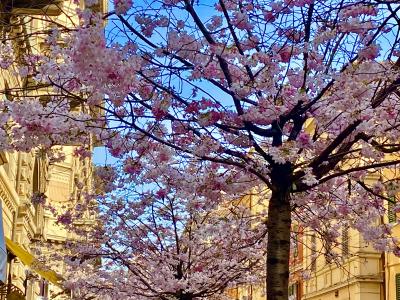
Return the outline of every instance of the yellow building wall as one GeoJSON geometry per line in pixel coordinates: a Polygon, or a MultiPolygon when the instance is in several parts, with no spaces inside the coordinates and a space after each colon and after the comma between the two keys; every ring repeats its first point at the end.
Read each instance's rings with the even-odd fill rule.
{"type": "MultiPolygon", "coordinates": [[[[384,253],[377,251],[370,245],[366,243],[358,232],[354,230],[350,230],[349,240],[350,254],[347,258],[337,263],[326,264],[324,257],[320,255],[317,259],[316,270],[309,275],[309,279],[305,281],[305,287],[302,299],[323,300],[338,300],[342,299],[355,300],[397,300],[396,296],[396,274],[400,274],[400,259],[391,253],[384,253]]],[[[400,172],[398,168],[393,169],[387,169],[367,179],[366,183],[371,184],[381,178],[385,181],[400,178],[400,172]]],[[[304,269],[309,268],[311,261],[310,239],[305,240],[305,254],[304,269]]],[[[395,225],[393,232],[393,238],[400,239],[400,225],[395,225]]],[[[383,219],[384,223],[389,223],[387,215],[383,219]]],[[[317,252],[321,245],[320,241],[317,245],[317,252]]],[[[393,159],[393,157],[387,155],[387,159],[393,159]]]]}
{"type": "MultiPolygon", "coordinates": [[[[382,266],[384,270],[385,282],[384,286],[382,290],[383,299],[394,300],[398,300],[396,293],[396,274],[400,274],[400,258],[395,256],[393,253],[385,253],[382,258],[382,266]]],[[[396,168],[386,170],[382,173],[382,177],[386,180],[388,180],[396,178],[400,178],[400,168],[396,168]]],[[[394,224],[393,233],[393,237],[400,240],[400,226],[394,224]]],[[[396,222],[399,222],[400,216],[398,213],[396,217],[396,222]]],[[[388,218],[386,215],[385,219],[385,223],[390,223],[388,218]]],[[[399,158],[392,155],[390,158],[399,158]]],[[[399,195],[397,195],[397,201],[399,201],[399,195]]],[[[397,245],[400,246],[400,243],[397,245]]]]}
{"type": "MultiPolygon", "coordinates": [[[[366,243],[358,232],[349,228],[349,255],[344,258],[340,244],[333,250],[338,252],[340,259],[329,263],[322,254],[317,255],[315,262],[315,269],[310,270],[314,255],[311,245],[311,238],[313,231],[305,228],[302,243],[303,256],[301,266],[291,267],[292,272],[291,281],[295,272],[304,273],[304,280],[302,284],[302,292],[297,299],[312,300],[397,300],[396,289],[396,275],[400,275],[400,259],[391,253],[383,253],[376,250],[370,244],[366,243]]],[[[268,190],[258,188],[251,191],[249,196],[244,197],[241,201],[251,208],[252,213],[265,213],[267,208],[268,190]]],[[[264,286],[257,288],[246,285],[241,285],[229,291],[229,295],[232,300],[265,300],[264,286]]],[[[380,172],[369,176],[365,181],[369,186],[381,178],[385,181],[400,178],[400,171],[398,167],[393,169],[386,169],[380,172]]],[[[395,225],[393,233],[393,237],[400,240],[400,225],[395,225]]],[[[322,242],[317,239],[315,253],[322,253],[322,242]]],[[[383,221],[388,224],[388,217],[384,216],[383,221]]],[[[385,159],[397,159],[388,155],[385,159]]],[[[377,220],[377,224],[383,220],[377,220]]],[[[396,219],[400,218],[400,213],[396,219]]]]}
{"type": "MultiPolygon", "coordinates": [[[[35,207],[31,202],[32,193],[37,190],[46,194],[48,203],[55,207],[58,212],[66,210],[73,202],[77,201],[76,182],[83,182],[86,186],[84,190],[90,189],[91,159],[80,160],[73,155],[74,146],[64,146],[63,151],[66,156],[65,162],[50,164],[46,157],[42,157],[38,148],[28,153],[0,151],[0,199],[3,208],[2,213],[5,236],[16,242],[26,250],[35,255],[49,251],[45,245],[51,243],[55,245],[54,249],[63,250],[63,242],[73,237],[61,226],[56,223],[56,218],[53,213],[40,207],[35,207]],[[39,157],[41,157],[39,168],[36,164],[39,157]]],[[[73,0],[60,1],[57,5],[51,5],[42,9],[21,8],[15,7],[10,11],[3,11],[5,2],[0,0],[0,35],[3,41],[8,38],[12,39],[15,50],[20,55],[28,52],[34,54],[46,50],[43,44],[46,36],[35,34],[51,28],[58,24],[66,28],[71,28],[80,23],[75,11],[77,7],[73,0]],[[9,26],[6,31],[2,26],[8,22],[9,26]]],[[[0,98],[10,97],[10,91],[20,96],[46,94],[47,90],[27,90],[36,84],[30,79],[18,77],[18,62],[17,62],[6,70],[0,68],[0,98]]],[[[41,299],[38,295],[40,278],[16,258],[12,264],[12,283],[22,291],[26,291],[26,299],[41,299]]],[[[98,10],[104,12],[107,8],[107,0],[99,0],[98,10]]],[[[49,290],[56,293],[61,292],[59,288],[50,285],[49,290]]],[[[79,8],[85,8],[85,0],[80,0],[79,8]]],[[[62,266],[56,270],[62,271],[62,266]]]]}
{"type": "MultiPolygon", "coordinates": [[[[396,275],[400,273],[400,258],[391,253],[386,253],[384,257],[383,263],[385,276],[385,285],[384,292],[386,299],[391,300],[399,300],[396,297],[396,275]]],[[[394,236],[400,238],[400,227],[398,224],[394,229],[394,236]]]]}

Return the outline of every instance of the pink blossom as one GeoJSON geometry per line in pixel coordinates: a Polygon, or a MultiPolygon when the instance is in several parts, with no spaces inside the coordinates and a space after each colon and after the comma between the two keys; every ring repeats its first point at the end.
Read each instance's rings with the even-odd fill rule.
{"type": "Polygon", "coordinates": [[[88,150],[84,147],[80,146],[81,147],[76,147],[74,150],[74,156],[78,157],[83,160],[83,159],[92,157],[92,152],[88,150]]]}
{"type": "Polygon", "coordinates": [[[252,27],[253,26],[249,23],[249,19],[248,16],[244,13],[240,12],[236,12],[235,14],[234,12],[234,18],[232,19],[232,23],[239,29],[251,29],[252,27]]]}
{"type": "Polygon", "coordinates": [[[70,211],[68,211],[63,214],[57,217],[57,223],[67,226],[72,224],[73,220],[72,221],[72,216],[70,211]]]}
{"type": "Polygon", "coordinates": [[[32,195],[31,199],[31,203],[36,206],[37,205],[44,205],[46,202],[47,197],[44,193],[36,192],[32,195]]]}
{"type": "Polygon", "coordinates": [[[14,52],[12,47],[11,46],[10,42],[5,42],[7,43],[0,43],[0,68],[5,69],[9,68],[13,63],[14,61],[14,52]]]}
{"type": "MultiPolygon", "coordinates": [[[[390,238],[394,226],[378,223],[387,212],[387,202],[381,199],[396,194],[398,187],[387,182],[395,180],[398,154],[400,101],[394,92],[400,73],[390,54],[397,55],[389,41],[398,33],[394,16],[388,7],[367,5],[361,1],[352,1],[341,7],[330,3],[314,5],[312,19],[308,16],[311,0],[254,1],[225,0],[222,5],[204,7],[205,1],[184,1],[178,0],[148,1],[145,6],[122,0],[113,2],[118,17],[99,14],[88,9],[77,12],[80,20],[73,30],[53,30],[47,42],[48,51],[37,56],[17,57],[7,51],[2,51],[0,57],[6,77],[26,78],[28,86],[46,87],[37,92],[22,93],[17,80],[0,101],[0,149],[10,152],[43,149],[50,162],[61,161],[66,157],[54,150],[57,145],[79,145],[73,153],[79,157],[88,157],[94,140],[103,144],[116,161],[115,166],[94,168],[93,192],[80,181],[75,182],[76,192],[81,194],[74,208],[64,207],[58,221],[82,236],[75,251],[89,257],[110,256],[103,268],[94,268],[92,263],[82,262],[79,272],[71,267],[71,284],[102,298],[143,300],[134,292],[138,290],[157,300],[168,295],[179,298],[184,290],[203,298],[210,296],[198,293],[218,284],[218,293],[236,282],[227,270],[238,271],[238,281],[248,283],[262,276],[259,267],[272,261],[264,258],[266,246],[291,243],[289,235],[283,242],[274,229],[265,233],[265,222],[270,228],[277,224],[289,231],[291,226],[283,220],[281,209],[292,213],[292,220],[306,230],[313,229],[322,241],[340,245],[337,234],[343,226],[349,226],[378,249],[397,252],[397,241],[390,238]],[[93,230],[83,231],[72,222],[83,217],[96,215],[93,230]],[[140,280],[129,270],[132,265],[142,271],[140,280]],[[103,17],[114,25],[104,27],[103,17]],[[246,207],[240,207],[238,199],[243,199],[246,207]],[[244,194],[252,194],[251,201],[244,194]],[[255,269],[242,269],[254,265],[255,269]]],[[[337,253],[328,251],[326,258],[335,259],[337,253]]],[[[275,274],[268,273],[267,285],[275,274]]]]}
{"type": "Polygon", "coordinates": [[[278,54],[280,59],[283,63],[288,63],[290,61],[292,54],[292,49],[289,47],[285,47],[280,50],[279,50],[278,54]]]}
{"type": "Polygon", "coordinates": [[[142,166],[140,162],[136,161],[131,158],[129,158],[124,162],[124,166],[123,170],[127,173],[130,174],[135,175],[139,174],[142,170],[143,167],[142,166]]]}
{"type": "Polygon", "coordinates": [[[162,189],[161,189],[157,191],[156,194],[157,197],[163,199],[161,198],[165,198],[168,193],[166,190],[162,189]]]}
{"type": "Polygon", "coordinates": [[[132,7],[133,3],[133,1],[131,0],[114,0],[114,4],[115,10],[117,14],[124,14],[128,12],[128,10],[132,7]]]}
{"type": "Polygon", "coordinates": [[[303,148],[304,147],[309,147],[311,144],[311,138],[309,134],[305,132],[301,132],[299,135],[297,140],[299,144],[299,147],[303,148]]]}
{"type": "Polygon", "coordinates": [[[200,108],[200,106],[198,102],[192,102],[186,107],[185,111],[188,113],[195,114],[199,112],[200,108]]]}
{"type": "Polygon", "coordinates": [[[211,111],[204,113],[200,114],[198,118],[199,122],[200,125],[205,126],[209,126],[214,124],[219,121],[221,117],[221,113],[217,111],[211,111]]]}
{"type": "Polygon", "coordinates": [[[276,19],[274,13],[271,11],[264,11],[263,13],[264,17],[267,22],[274,22],[276,19]]]}
{"type": "Polygon", "coordinates": [[[213,16],[211,20],[211,23],[207,24],[207,28],[210,30],[214,30],[218,28],[222,25],[223,20],[221,16],[213,16]]]}
{"type": "Polygon", "coordinates": [[[373,44],[359,51],[359,57],[362,58],[369,60],[371,60],[376,59],[379,55],[381,47],[379,45],[373,44]]]}

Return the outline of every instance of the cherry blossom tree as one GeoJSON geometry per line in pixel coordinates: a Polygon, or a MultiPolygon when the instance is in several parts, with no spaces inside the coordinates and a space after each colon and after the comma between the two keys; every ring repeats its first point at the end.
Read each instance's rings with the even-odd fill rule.
{"type": "MultiPolygon", "coordinates": [[[[221,190],[233,197],[240,189],[249,190],[257,184],[269,188],[267,220],[268,240],[267,251],[267,299],[286,299],[289,274],[290,232],[292,220],[323,233],[330,240],[335,239],[335,226],[328,225],[343,222],[358,230],[379,249],[398,251],[397,241],[390,237],[390,225],[377,223],[385,211],[385,205],[397,191],[394,168],[399,164],[400,137],[399,52],[399,6],[392,0],[334,0],[330,1],[308,0],[218,0],[213,1],[169,0],[142,1],[114,0],[114,11],[104,17],[89,10],[78,11],[83,23],[70,34],[61,34],[55,30],[48,40],[49,54],[34,60],[38,67],[32,75],[37,82],[52,85],[57,94],[44,105],[37,99],[16,98],[1,102],[3,124],[0,144],[13,149],[23,149],[39,142],[48,148],[65,140],[87,142],[87,133],[104,143],[112,155],[121,160],[132,179],[158,176],[159,169],[149,169],[147,164],[168,162],[173,158],[173,165],[183,175],[191,165],[202,176],[199,180],[177,181],[195,194],[208,194],[207,200],[221,201],[221,190]],[[79,114],[70,112],[70,106],[78,104],[85,108],[79,114]],[[372,174],[382,174],[374,184],[369,179],[372,174]],[[27,102],[34,111],[26,113],[22,109],[27,102]],[[108,20],[106,35],[102,26],[103,17],[108,20]]],[[[3,51],[2,56],[6,65],[10,54],[3,51]]],[[[181,180],[173,173],[166,173],[174,180],[181,180]]]]}
{"type": "MultiPolygon", "coordinates": [[[[224,299],[223,292],[234,284],[260,282],[264,276],[265,228],[262,224],[262,214],[253,215],[246,201],[240,200],[225,202],[211,212],[209,206],[215,206],[215,201],[209,201],[201,195],[187,189],[187,185],[169,184],[172,168],[162,164],[161,168],[171,168],[148,188],[138,185],[132,186],[130,177],[123,185],[114,170],[109,166],[97,169],[97,188],[111,188],[109,182],[119,182],[120,187],[112,187],[114,192],[96,200],[100,212],[96,218],[96,225],[89,230],[82,231],[81,224],[74,229],[83,237],[76,240],[76,245],[69,244],[73,252],[66,261],[71,271],[65,286],[76,292],[74,296],[80,299],[87,299],[94,295],[103,299],[158,299],[163,300],[224,299]],[[102,259],[101,268],[92,262],[102,259]]],[[[188,176],[181,174],[181,182],[186,181],[188,176]]],[[[73,214],[72,219],[78,219],[73,214]]]]}

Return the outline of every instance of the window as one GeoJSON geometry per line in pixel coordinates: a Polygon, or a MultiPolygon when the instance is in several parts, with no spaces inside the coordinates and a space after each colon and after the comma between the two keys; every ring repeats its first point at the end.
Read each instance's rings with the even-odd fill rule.
{"type": "Polygon", "coordinates": [[[296,283],[289,285],[288,294],[288,299],[291,300],[297,300],[298,298],[298,284],[296,281],[296,283]]]}
{"type": "Polygon", "coordinates": [[[396,199],[395,197],[391,197],[390,200],[392,201],[388,201],[388,207],[387,211],[388,217],[388,222],[390,223],[392,223],[396,222],[397,218],[396,219],[396,214],[394,210],[394,206],[396,205],[396,199]]]}
{"type": "Polygon", "coordinates": [[[293,256],[294,258],[298,257],[299,253],[299,229],[298,225],[294,225],[293,228],[293,256]]]}
{"type": "Polygon", "coordinates": [[[4,89],[3,93],[5,97],[7,100],[12,101],[14,97],[11,92],[12,91],[9,86],[8,81],[4,80],[4,89]]]}
{"type": "Polygon", "coordinates": [[[40,287],[39,296],[40,297],[39,299],[47,300],[48,298],[48,284],[47,280],[41,279],[39,282],[40,287]]]}
{"type": "Polygon", "coordinates": [[[316,271],[316,254],[317,256],[316,247],[316,235],[314,234],[312,234],[311,239],[311,271],[316,271]]]}
{"type": "Polygon", "coordinates": [[[324,251],[325,262],[326,264],[330,264],[332,261],[333,256],[332,255],[333,248],[332,246],[332,242],[329,240],[325,240],[324,249],[325,253],[324,251]]]}
{"type": "Polygon", "coordinates": [[[42,192],[40,188],[40,165],[39,158],[37,157],[35,158],[33,174],[32,185],[33,193],[37,193],[42,192]]]}
{"type": "Polygon", "coordinates": [[[294,246],[293,253],[293,257],[296,258],[298,257],[299,249],[298,241],[297,240],[293,243],[295,243],[294,246]]]}
{"type": "Polygon", "coordinates": [[[396,292],[396,298],[394,299],[399,300],[400,300],[400,273],[397,273],[395,278],[396,292]]]}
{"type": "Polygon", "coordinates": [[[345,258],[349,256],[349,227],[347,224],[343,226],[342,231],[342,254],[343,258],[345,258]]]}

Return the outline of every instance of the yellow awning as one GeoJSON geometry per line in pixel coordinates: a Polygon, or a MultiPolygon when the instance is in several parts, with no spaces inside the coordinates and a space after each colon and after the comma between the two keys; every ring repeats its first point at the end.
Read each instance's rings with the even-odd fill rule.
{"type": "Polygon", "coordinates": [[[313,135],[315,131],[316,127],[316,122],[314,118],[309,118],[305,121],[304,126],[304,128],[305,132],[309,134],[309,135],[313,135]]]}
{"type": "Polygon", "coordinates": [[[17,256],[22,263],[27,266],[42,277],[52,283],[59,286],[61,285],[62,277],[54,271],[48,268],[42,263],[39,261],[31,254],[16,243],[10,240],[9,238],[5,237],[7,249],[16,256],[17,256]]]}

